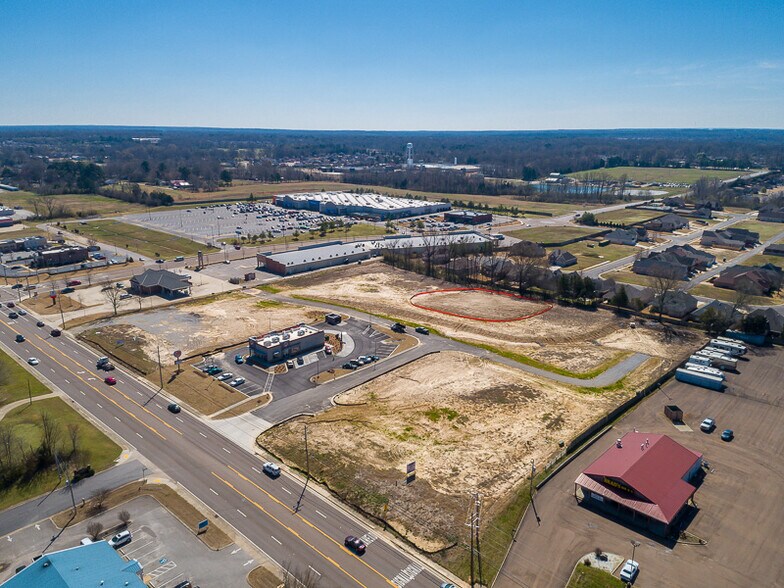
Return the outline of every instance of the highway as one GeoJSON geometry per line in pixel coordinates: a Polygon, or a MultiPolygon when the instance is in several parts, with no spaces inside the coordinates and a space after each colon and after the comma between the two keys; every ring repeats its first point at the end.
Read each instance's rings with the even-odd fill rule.
{"type": "Polygon", "coordinates": [[[50,327],[36,327],[37,318],[30,313],[11,321],[5,303],[15,298],[5,287],[2,291],[3,312],[0,316],[0,339],[23,361],[34,356],[41,361],[35,368],[65,394],[148,459],[165,475],[189,491],[210,509],[209,519],[222,518],[272,559],[283,566],[291,566],[306,574],[309,567],[321,580],[318,586],[359,587],[403,586],[426,587],[438,586],[445,580],[423,559],[414,557],[382,537],[356,517],[315,493],[305,492],[298,513],[293,510],[303,487],[303,481],[285,473],[275,481],[261,474],[261,461],[216,432],[201,420],[185,411],[176,415],[167,410],[168,400],[125,370],[118,369],[111,373],[118,379],[115,386],[106,385],[95,367],[97,355],[67,334],[55,338],[50,335],[50,327]],[[366,555],[359,557],[343,547],[343,539],[350,534],[364,538],[368,545],[366,555]],[[25,342],[14,342],[17,334],[25,335],[25,342]]]}

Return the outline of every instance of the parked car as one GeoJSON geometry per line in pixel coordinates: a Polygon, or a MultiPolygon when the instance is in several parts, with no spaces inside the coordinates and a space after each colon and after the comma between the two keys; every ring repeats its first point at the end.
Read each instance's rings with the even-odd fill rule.
{"type": "Polygon", "coordinates": [[[241,377],[239,377],[232,380],[229,383],[230,386],[235,387],[245,383],[245,378],[241,377]]]}
{"type": "Polygon", "coordinates": [[[170,403],[168,406],[168,410],[173,413],[176,414],[181,412],[181,406],[176,403],[170,403]]]}
{"type": "Polygon", "coordinates": [[[355,369],[361,366],[363,364],[361,364],[356,360],[349,360],[351,361],[347,362],[353,366],[353,369],[355,369]]]}
{"type": "Polygon", "coordinates": [[[120,295],[120,300],[124,300],[128,299],[132,297],[132,295],[128,293],[124,293],[120,295]]]}
{"type": "Polygon", "coordinates": [[[734,438],[734,431],[730,429],[727,429],[722,432],[721,437],[722,441],[732,441],[734,438]]]}
{"type": "Polygon", "coordinates": [[[155,262],[161,264],[165,262],[165,259],[161,258],[157,258],[155,262]]]}
{"type": "Polygon", "coordinates": [[[230,372],[224,372],[216,377],[217,380],[222,381],[229,380],[233,378],[234,374],[230,372]]]}
{"type": "Polygon", "coordinates": [[[116,385],[117,382],[116,378],[109,376],[107,376],[104,380],[104,382],[108,385],[116,385]]]}
{"type": "Polygon", "coordinates": [[[353,365],[349,362],[347,362],[342,365],[342,369],[352,370],[356,369],[357,366],[353,365]]]}
{"type": "Polygon", "coordinates": [[[391,326],[391,330],[395,332],[401,333],[405,332],[406,328],[405,325],[396,322],[391,326]]]}
{"type": "Polygon", "coordinates": [[[15,338],[15,341],[18,343],[24,342],[25,340],[25,339],[24,335],[20,334],[17,334],[15,338]]]}
{"type": "Polygon", "coordinates": [[[447,582],[442,582],[444,583],[441,583],[439,588],[457,588],[455,584],[447,582]]]}
{"type": "Polygon", "coordinates": [[[12,284],[11,288],[14,289],[22,288],[24,286],[20,283],[18,283],[13,285],[12,284]]]}
{"type": "Polygon", "coordinates": [[[351,550],[358,554],[364,554],[366,550],[366,546],[362,540],[349,534],[344,541],[344,545],[351,550]]]}
{"type": "Polygon", "coordinates": [[[79,280],[74,280],[76,279],[72,280],[68,280],[66,283],[66,286],[76,286],[81,285],[81,281],[79,280]]]}
{"type": "Polygon", "coordinates": [[[31,357],[27,359],[27,363],[30,365],[35,366],[39,364],[40,363],[38,359],[34,357],[31,357]]]}
{"type": "Polygon", "coordinates": [[[224,370],[223,369],[219,367],[214,365],[210,365],[205,368],[203,371],[209,375],[216,375],[222,372],[224,370]]]}
{"type": "Polygon", "coordinates": [[[11,319],[16,319],[20,316],[17,313],[12,311],[8,314],[8,318],[11,319]]]}
{"type": "Polygon", "coordinates": [[[36,326],[39,327],[44,327],[45,325],[46,324],[42,321],[37,321],[36,326]]]}
{"type": "Polygon", "coordinates": [[[271,462],[265,462],[262,467],[263,472],[272,478],[276,478],[280,476],[281,470],[279,466],[271,462]]]}
{"type": "Polygon", "coordinates": [[[185,260],[184,256],[177,256],[172,260],[175,262],[181,262],[185,260]]]}
{"type": "Polygon", "coordinates": [[[421,326],[419,326],[415,328],[415,332],[425,335],[429,335],[430,333],[428,328],[421,326]]]}
{"type": "Polygon", "coordinates": [[[50,333],[52,337],[59,337],[61,334],[61,330],[56,328],[54,329],[52,329],[50,333]]]}
{"type": "Polygon", "coordinates": [[[700,428],[704,432],[710,433],[715,429],[716,425],[715,419],[711,418],[707,418],[702,421],[700,428]]]}
{"type": "Polygon", "coordinates": [[[115,549],[117,549],[125,545],[126,545],[132,541],[132,533],[128,530],[123,530],[108,540],[108,544],[115,549]]]}
{"type": "Polygon", "coordinates": [[[63,288],[61,291],[62,294],[66,294],[71,293],[75,291],[73,287],[65,287],[67,288],[63,288]]]}
{"type": "Polygon", "coordinates": [[[286,363],[287,368],[292,369],[295,367],[294,361],[292,360],[287,360],[286,363]]]}
{"type": "Polygon", "coordinates": [[[234,360],[236,364],[243,364],[245,360],[243,356],[240,354],[236,354],[234,360]]]}
{"type": "Polygon", "coordinates": [[[296,358],[296,363],[299,365],[304,365],[304,358],[300,356],[296,358]]]}
{"type": "Polygon", "coordinates": [[[98,358],[96,362],[96,367],[101,368],[104,364],[109,363],[110,359],[106,356],[103,356],[98,358]]]}
{"type": "Polygon", "coordinates": [[[380,359],[379,356],[375,355],[371,355],[370,358],[371,356],[372,361],[378,361],[380,359]]]}
{"type": "Polygon", "coordinates": [[[639,564],[635,560],[628,559],[621,570],[620,575],[620,579],[624,582],[633,583],[637,576],[639,572],[639,564]]]}
{"type": "Polygon", "coordinates": [[[180,582],[172,588],[193,588],[193,586],[191,582],[186,580],[180,582]]]}

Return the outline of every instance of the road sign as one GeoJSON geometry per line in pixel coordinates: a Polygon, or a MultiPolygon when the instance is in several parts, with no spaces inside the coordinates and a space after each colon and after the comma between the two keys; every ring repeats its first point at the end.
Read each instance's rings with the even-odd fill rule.
{"type": "Polygon", "coordinates": [[[174,357],[176,358],[180,358],[182,354],[182,352],[181,350],[177,350],[173,352],[174,357]]]}
{"type": "Polygon", "coordinates": [[[199,531],[203,530],[207,528],[209,524],[209,520],[207,519],[198,522],[198,529],[199,531]]]}
{"type": "Polygon", "coordinates": [[[416,462],[409,462],[411,463],[407,464],[406,471],[407,474],[412,474],[416,469],[416,462]]]}

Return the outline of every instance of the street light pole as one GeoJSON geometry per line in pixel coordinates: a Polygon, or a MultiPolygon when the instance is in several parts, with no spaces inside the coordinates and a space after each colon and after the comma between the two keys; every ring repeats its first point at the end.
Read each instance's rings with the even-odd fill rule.
{"type": "Polygon", "coordinates": [[[635,555],[636,547],[640,545],[641,544],[637,541],[633,539],[632,538],[631,543],[633,547],[632,561],[636,561],[634,559],[635,555]]]}

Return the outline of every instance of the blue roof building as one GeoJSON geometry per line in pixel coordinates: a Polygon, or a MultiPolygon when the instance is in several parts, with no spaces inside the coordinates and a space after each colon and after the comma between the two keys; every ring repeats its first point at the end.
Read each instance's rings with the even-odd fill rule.
{"type": "Polygon", "coordinates": [[[146,588],[141,578],[142,568],[137,560],[125,561],[106,541],[99,541],[94,543],[44,555],[1,585],[4,588],[146,588]]]}

